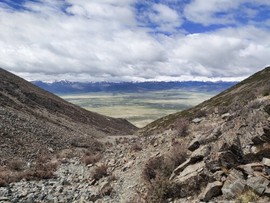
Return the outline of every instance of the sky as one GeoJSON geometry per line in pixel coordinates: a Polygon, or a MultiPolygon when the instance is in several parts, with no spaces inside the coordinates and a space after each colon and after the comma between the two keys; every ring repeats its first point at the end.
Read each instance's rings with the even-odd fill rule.
{"type": "Polygon", "coordinates": [[[63,80],[87,82],[104,81],[118,82],[123,81],[167,81],[200,80],[215,81],[219,80],[228,81],[238,81],[270,65],[270,0],[264,0],[41,0],[0,0],[0,67],[12,72],[28,80],[41,80],[46,81],[63,80]]]}

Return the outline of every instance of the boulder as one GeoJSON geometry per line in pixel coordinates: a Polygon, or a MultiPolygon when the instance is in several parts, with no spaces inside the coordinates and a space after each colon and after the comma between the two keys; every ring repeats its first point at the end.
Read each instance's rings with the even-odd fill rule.
{"type": "Polygon", "coordinates": [[[175,186],[174,191],[178,194],[177,196],[183,197],[187,197],[195,194],[200,191],[201,191],[202,188],[206,186],[207,179],[205,174],[204,173],[204,169],[205,165],[204,162],[200,162],[195,164],[187,166],[173,181],[175,186]]]}
{"type": "Polygon", "coordinates": [[[223,171],[216,171],[213,175],[212,177],[217,181],[222,181],[222,180],[225,176],[223,175],[225,175],[223,171]]]}
{"type": "Polygon", "coordinates": [[[239,165],[237,168],[244,172],[244,173],[248,175],[252,175],[253,176],[255,171],[261,171],[259,172],[263,171],[264,166],[260,163],[257,162],[253,163],[243,165],[239,165]]]}
{"type": "Polygon", "coordinates": [[[244,158],[243,152],[240,141],[239,137],[237,137],[231,141],[225,142],[223,144],[220,148],[218,155],[221,165],[227,168],[231,168],[240,165],[243,161],[243,156],[244,158]]]}
{"type": "Polygon", "coordinates": [[[175,169],[174,170],[170,178],[170,180],[171,180],[178,175],[189,165],[190,165],[191,161],[191,159],[188,159],[180,165],[175,169]]]}
{"type": "Polygon", "coordinates": [[[206,146],[203,146],[199,148],[194,151],[193,152],[190,157],[191,161],[192,162],[194,163],[198,161],[199,160],[201,160],[208,155],[209,155],[210,151],[210,146],[204,145],[206,146]]]}
{"type": "Polygon", "coordinates": [[[217,172],[215,171],[220,171],[221,169],[221,165],[219,160],[206,160],[205,163],[206,161],[206,165],[207,169],[213,173],[217,172]]]}
{"type": "Polygon", "coordinates": [[[270,197],[270,188],[268,186],[264,192],[264,195],[268,197],[270,197]]]}
{"type": "Polygon", "coordinates": [[[248,178],[246,182],[247,186],[248,186],[254,190],[257,194],[262,195],[265,191],[270,182],[270,181],[265,178],[261,176],[257,176],[259,177],[254,177],[248,178]]]}
{"type": "Polygon", "coordinates": [[[188,147],[188,150],[193,151],[199,148],[200,144],[200,143],[198,139],[199,138],[194,138],[196,139],[192,140],[188,147]]]}
{"type": "Polygon", "coordinates": [[[204,119],[200,118],[196,118],[192,120],[192,122],[197,124],[198,123],[199,123],[204,119]]]}
{"type": "Polygon", "coordinates": [[[264,127],[263,130],[264,133],[260,135],[255,136],[252,140],[252,141],[255,145],[262,144],[266,142],[270,143],[270,128],[268,127],[264,127]]]}
{"type": "Polygon", "coordinates": [[[265,166],[270,167],[270,159],[268,158],[263,158],[262,162],[265,166]]]}
{"type": "Polygon", "coordinates": [[[226,114],[222,114],[221,117],[222,119],[226,119],[226,118],[230,117],[230,113],[224,113],[226,114]]]}
{"type": "Polygon", "coordinates": [[[204,170],[205,164],[204,162],[200,162],[192,165],[189,165],[181,172],[177,178],[178,182],[182,182],[187,180],[191,177],[196,176],[204,170]]]}
{"type": "Polygon", "coordinates": [[[264,110],[270,115],[270,105],[266,105],[268,106],[265,106],[264,110]]]}
{"type": "Polygon", "coordinates": [[[224,196],[224,197],[228,199],[233,198],[240,194],[244,191],[246,184],[243,175],[243,173],[234,169],[232,169],[224,184],[222,188],[222,192],[224,196]]]}
{"type": "Polygon", "coordinates": [[[199,199],[203,201],[208,201],[212,199],[212,197],[215,197],[221,194],[222,194],[221,189],[223,185],[223,183],[219,181],[214,181],[216,182],[208,183],[207,187],[204,190],[199,196],[199,199]]]}

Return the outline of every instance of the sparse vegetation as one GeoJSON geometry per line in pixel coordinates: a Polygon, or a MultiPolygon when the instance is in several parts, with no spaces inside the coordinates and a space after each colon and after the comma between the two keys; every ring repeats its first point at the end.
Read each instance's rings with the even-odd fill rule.
{"type": "Polygon", "coordinates": [[[205,117],[207,114],[206,110],[202,109],[200,109],[195,113],[194,118],[198,118],[205,117]]]}
{"type": "Polygon", "coordinates": [[[182,137],[187,136],[188,132],[189,122],[190,124],[189,120],[188,120],[184,118],[179,118],[181,119],[177,119],[174,125],[175,131],[176,129],[177,136],[181,136],[182,137]]]}
{"type": "Polygon", "coordinates": [[[134,143],[136,144],[132,144],[131,149],[131,151],[137,152],[142,150],[142,148],[139,143],[134,143]]]}
{"type": "Polygon", "coordinates": [[[247,190],[246,190],[241,194],[237,197],[236,202],[237,203],[244,203],[257,202],[259,199],[260,198],[253,190],[249,189],[247,190]]]}
{"type": "Polygon", "coordinates": [[[103,177],[107,176],[109,175],[107,169],[108,171],[108,166],[104,164],[101,165],[96,167],[92,175],[93,175],[93,178],[97,181],[103,177]]]}
{"type": "Polygon", "coordinates": [[[98,162],[102,157],[102,155],[100,154],[92,154],[89,152],[87,152],[81,159],[81,160],[85,165],[94,164],[98,162]]]}
{"type": "Polygon", "coordinates": [[[8,166],[11,170],[18,171],[22,171],[24,168],[25,163],[21,160],[17,159],[12,159],[14,160],[9,161],[8,166]]]}
{"type": "Polygon", "coordinates": [[[163,202],[174,194],[175,187],[169,179],[170,176],[175,168],[186,160],[187,155],[186,152],[186,147],[182,146],[181,144],[176,142],[170,151],[165,155],[156,157],[149,159],[145,166],[143,170],[143,177],[146,182],[148,186],[147,202],[151,202],[156,203],[163,202]]]}

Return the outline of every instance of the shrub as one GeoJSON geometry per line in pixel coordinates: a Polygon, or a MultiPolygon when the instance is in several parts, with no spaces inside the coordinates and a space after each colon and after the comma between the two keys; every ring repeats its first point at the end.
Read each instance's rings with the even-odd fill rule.
{"type": "Polygon", "coordinates": [[[148,186],[148,194],[146,198],[146,202],[157,203],[162,203],[168,198],[169,198],[170,191],[172,186],[171,187],[172,183],[169,180],[161,176],[158,176],[152,183],[152,184],[148,186]],[[150,191],[152,192],[149,192],[150,191]]]}
{"type": "Polygon", "coordinates": [[[201,110],[199,110],[195,113],[194,117],[197,118],[205,117],[207,114],[205,110],[199,109],[201,110]]]}
{"type": "Polygon", "coordinates": [[[131,150],[137,152],[142,150],[142,147],[137,143],[136,143],[131,146],[131,150]]]}
{"type": "Polygon", "coordinates": [[[175,192],[176,190],[174,185],[169,179],[174,169],[179,165],[185,161],[187,156],[186,152],[187,152],[186,146],[180,143],[175,142],[171,149],[166,155],[160,156],[155,157],[148,160],[143,169],[142,175],[144,179],[147,183],[148,189],[147,193],[146,202],[157,202],[155,203],[163,202],[167,199],[171,197],[175,196],[175,192]]]}
{"type": "Polygon", "coordinates": [[[11,170],[18,171],[22,171],[24,167],[24,162],[21,160],[15,159],[10,161],[9,160],[8,166],[11,170]]]}
{"type": "Polygon", "coordinates": [[[103,177],[108,176],[108,171],[107,173],[108,168],[107,165],[103,164],[101,165],[96,167],[93,173],[93,178],[98,181],[99,180],[103,177]]]}
{"type": "Polygon", "coordinates": [[[162,156],[157,156],[159,157],[155,157],[148,160],[143,169],[143,173],[142,174],[145,181],[150,182],[156,178],[158,171],[161,171],[162,166],[164,161],[164,157],[162,156]]]}
{"type": "Polygon", "coordinates": [[[42,163],[38,163],[32,168],[31,168],[24,172],[20,174],[20,179],[25,179],[29,181],[30,180],[35,180],[48,179],[55,178],[54,172],[56,171],[58,164],[56,163],[45,163],[47,164],[42,163]]]}
{"type": "Polygon", "coordinates": [[[187,156],[187,146],[183,144],[179,143],[175,143],[170,150],[168,155],[167,156],[170,161],[173,168],[175,168],[181,164],[186,160],[187,156]]]}
{"type": "Polygon", "coordinates": [[[101,155],[92,155],[87,153],[87,154],[84,155],[81,160],[85,165],[93,164],[98,162],[102,157],[101,155]]]}
{"type": "Polygon", "coordinates": [[[190,123],[187,119],[183,118],[179,118],[181,119],[176,119],[178,120],[174,123],[174,127],[177,132],[177,136],[186,136],[188,134],[188,130],[189,124],[190,123]]]}
{"type": "Polygon", "coordinates": [[[7,180],[5,179],[7,178],[1,177],[0,178],[0,187],[6,187],[8,184],[7,180]]]}
{"type": "Polygon", "coordinates": [[[256,202],[258,201],[260,197],[252,190],[249,190],[251,189],[245,191],[237,197],[236,202],[237,203],[243,203],[256,202]]]}

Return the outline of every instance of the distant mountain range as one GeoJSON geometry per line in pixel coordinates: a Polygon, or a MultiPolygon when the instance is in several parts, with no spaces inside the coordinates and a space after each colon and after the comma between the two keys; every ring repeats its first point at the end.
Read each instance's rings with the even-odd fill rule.
{"type": "Polygon", "coordinates": [[[133,92],[154,91],[174,89],[179,89],[189,91],[197,91],[212,92],[210,91],[220,92],[236,84],[238,82],[205,82],[199,81],[169,82],[121,82],[117,83],[109,82],[94,82],[96,83],[89,82],[85,83],[81,82],[59,81],[54,82],[32,81],[32,83],[41,88],[53,93],[63,94],[68,93],[76,93],[99,92],[133,92]]]}

